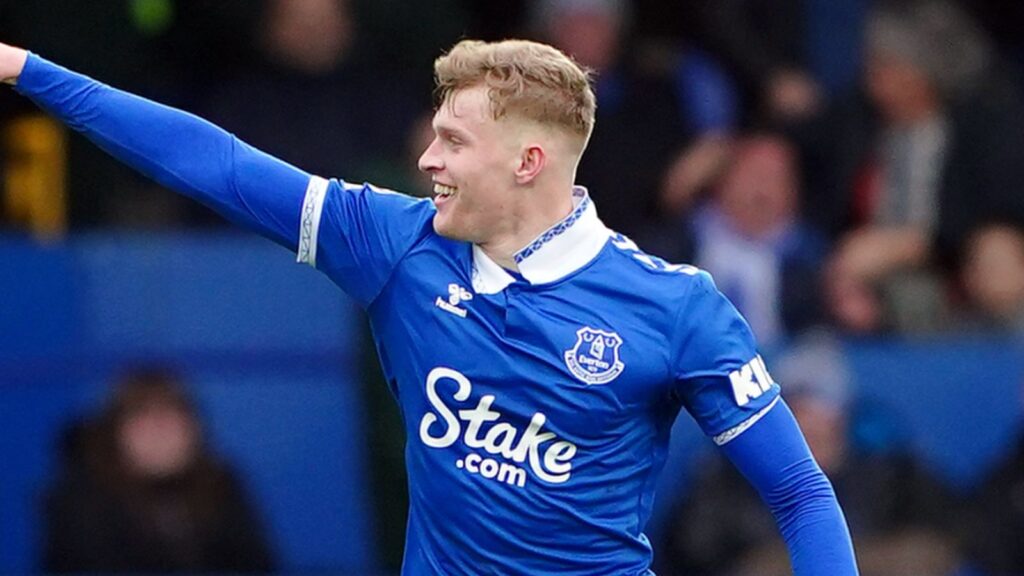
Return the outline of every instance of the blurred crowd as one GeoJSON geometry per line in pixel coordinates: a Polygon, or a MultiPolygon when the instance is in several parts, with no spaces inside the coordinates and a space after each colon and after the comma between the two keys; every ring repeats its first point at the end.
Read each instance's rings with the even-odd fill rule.
{"type": "MultiPolygon", "coordinates": [[[[413,160],[429,137],[432,59],[461,36],[536,38],[555,44],[593,70],[599,104],[597,126],[577,179],[590,189],[606,223],[666,260],[691,262],[711,271],[766,345],[782,341],[812,326],[829,325],[847,334],[914,334],[971,330],[1024,331],[1024,106],[1024,19],[1016,2],[936,0],[635,0],[508,0],[487,3],[447,0],[425,3],[359,0],[121,0],[103,3],[0,0],[0,35],[74,69],[208,118],[244,139],[313,173],[375,182],[414,194],[430,193],[413,160]]],[[[216,215],[129,172],[7,93],[0,102],[3,131],[3,217],[8,226],[46,238],[82,228],[157,228],[221,225],[216,215]]]]}
{"type": "MultiPolygon", "coordinates": [[[[776,375],[848,513],[861,554],[865,574],[949,574],[968,563],[998,575],[1024,572],[1024,443],[993,476],[961,517],[946,513],[958,501],[911,458],[890,445],[871,451],[857,443],[847,374],[824,332],[847,337],[979,332],[1024,335],[1024,4],[1010,0],[469,0],[118,0],[114,1],[0,0],[0,37],[99,79],[206,117],[256,146],[322,176],[367,180],[416,195],[429,195],[429,180],[415,172],[415,158],[430,139],[431,61],[460,37],[541,39],[556,45],[593,70],[598,102],[597,124],[576,179],[590,190],[603,221],[655,255],[702,266],[745,316],[764,347],[796,344],[776,375]]],[[[212,212],[134,175],[7,92],[0,94],[0,220],[5,228],[47,240],[84,229],[156,229],[223,226],[212,212]]],[[[767,574],[778,553],[773,525],[730,468],[709,462],[661,550],[664,574],[767,574]]]]}

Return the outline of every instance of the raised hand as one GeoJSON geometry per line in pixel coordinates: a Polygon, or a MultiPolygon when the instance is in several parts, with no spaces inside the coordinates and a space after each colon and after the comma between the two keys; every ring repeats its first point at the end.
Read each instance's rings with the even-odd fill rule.
{"type": "Polygon", "coordinates": [[[9,84],[15,84],[25,65],[28,54],[26,50],[14,47],[6,44],[0,43],[0,81],[9,84]]]}

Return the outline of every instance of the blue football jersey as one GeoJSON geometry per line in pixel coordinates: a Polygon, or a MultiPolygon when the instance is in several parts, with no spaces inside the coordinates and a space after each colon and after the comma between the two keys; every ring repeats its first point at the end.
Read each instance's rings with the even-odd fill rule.
{"type": "Polygon", "coordinates": [[[778,388],[765,369],[748,326],[704,272],[643,254],[632,241],[605,228],[584,188],[574,189],[575,211],[517,254],[518,275],[507,272],[474,245],[441,237],[432,230],[433,203],[369,186],[312,178],[303,205],[298,260],[314,265],[367,308],[383,370],[406,424],[406,456],[411,501],[403,574],[639,575],[649,573],[653,552],[643,532],[652,510],[656,481],[665,461],[671,427],[682,406],[718,444],[725,443],[767,412],[777,400],[778,388]]]}
{"type": "Polygon", "coordinates": [[[652,551],[642,532],[651,512],[656,477],[664,462],[670,426],[683,406],[758,490],[778,521],[795,573],[804,576],[856,576],[857,570],[848,530],[831,486],[818,466],[757,352],[748,326],[702,271],[644,255],[631,241],[603,227],[583,188],[574,189],[575,210],[516,255],[518,274],[507,273],[473,245],[441,238],[432,229],[432,202],[315,177],[266,154],[200,118],[114,89],[31,54],[15,88],[114,156],[162,183],[211,207],[231,221],[297,251],[299,261],[317,266],[364,306],[370,315],[380,359],[406,423],[411,502],[404,575],[524,574],[648,575],[652,551]],[[759,420],[752,432],[736,437],[759,420]]]}

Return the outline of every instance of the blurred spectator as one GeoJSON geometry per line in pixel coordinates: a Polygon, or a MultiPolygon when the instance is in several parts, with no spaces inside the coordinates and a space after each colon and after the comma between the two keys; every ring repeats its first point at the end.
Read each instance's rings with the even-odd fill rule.
{"type": "Polygon", "coordinates": [[[706,24],[711,42],[739,74],[755,97],[752,102],[754,111],[767,121],[784,125],[802,121],[818,113],[824,96],[817,82],[806,70],[805,53],[806,20],[803,2],[788,0],[714,0],[707,2],[708,20],[706,24]]]}
{"type": "Polygon", "coordinates": [[[104,411],[95,418],[71,427],[64,440],[61,475],[47,493],[45,504],[45,536],[43,569],[48,572],[111,572],[124,573],[209,572],[234,573],[271,571],[274,561],[255,514],[230,468],[208,450],[197,411],[177,380],[164,372],[144,370],[130,373],[118,383],[104,411]]]}
{"type": "MultiPolygon", "coordinates": [[[[857,422],[850,395],[851,375],[840,346],[825,333],[811,332],[775,363],[774,377],[783,386],[783,395],[799,422],[815,458],[831,480],[847,518],[855,542],[863,576],[938,576],[951,574],[960,562],[955,541],[946,530],[950,501],[941,485],[899,448],[892,446],[867,450],[855,443],[857,422]]],[[[726,460],[716,454],[712,462],[702,465],[692,489],[667,531],[659,574],[678,575],[780,576],[791,573],[783,543],[768,512],[759,503],[757,495],[726,460]]]]}
{"type": "MultiPolygon", "coordinates": [[[[1024,548],[1021,544],[1024,533],[1024,430],[1020,430],[1015,445],[1011,447],[971,498],[972,507],[961,529],[966,536],[970,556],[988,576],[1016,576],[1024,573],[1024,548]]],[[[1024,415],[1024,379],[1021,383],[1022,396],[1019,400],[1024,415]]]]}
{"type": "Polygon", "coordinates": [[[421,106],[414,106],[400,74],[386,74],[362,63],[355,53],[360,28],[348,0],[265,0],[260,28],[259,57],[249,68],[223,80],[200,110],[202,115],[255,146],[311,172],[328,177],[374,177],[363,168],[377,161],[381,155],[402,158],[404,136],[421,106]]]}
{"type": "Polygon", "coordinates": [[[637,26],[649,39],[672,38],[710,54],[727,65],[729,73],[737,78],[743,94],[744,110],[748,124],[761,125],[767,123],[787,124],[801,121],[817,113],[822,104],[824,95],[818,83],[807,71],[806,44],[806,5],[801,0],[636,0],[637,26]]]}
{"type": "MultiPolygon", "coordinates": [[[[57,0],[34,0],[30,2],[0,0],[0,16],[4,18],[5,40],[33,47],[37,53],[56,60],[105,82],[147,96],[167,96],[163,88],[173,83],[168,66],[154,48],[173,24],[176,2],[169,0],[123,0],[115,2],[97,2],[57,0]]],[[[186,222],[219,222],[197,204],[142,180],[129,169],[115,162],[80,135],[72,133],[48,140],[57,144],[36,147],[37,155],[56,159],[48,166],[50,180],[67,182],[65,195],[63,188],[55,189],[46,198],[33,200],[36,193],[34,188],[7,189],[5,193],[20,205],[41,202],[65,212],[69,228],[102,226],[159,227],[186,222]]],[[[18,102],[15,113],[22,118],[33,118],[18,102]]],[[[8,148],[3,152],[9,157],[18,155],[21,151],[8,148]]],[[[24,219],[15,214],[10,219],[23,224],[24,219]]],[[[41,220],[53,220],[50,215],[41,220]]]]}
{"type": "Polygon", "coordinates": [[[795,150],[781,137],[769,135],[743,137],[734,147],[731,163],[715,188],[711,200],[695,212],[691,221],[696,249],[694,263],[710,272],[719,287],[741,311],[762,344],[768,345],[819,322],[820,314],[818,271],[826,253],[825,239],[808,228],[799,218],[799,168],[795,150]]]}
{"type": "Polygon", "coordinates": [[[0,174],[2,178],[2,213],[8,224],[30,232],[36,239],[53,240],[61,236],[67,229],[67,172],[66,168],[67,134],[64,128],[50,118],[40,114],[25,114],[8,122],[4,127],[2,142],[6,154],[0,174]]]}
{"type": "Polygon", "coordinates": [[[1009,223],[984,225],[971,234],[967,242],[961,275],[961,282],[964,287],[970,307],[984,327],[1001,331],[1009,331],[1024,335],[1024,229],[1009,223]]]}
{"type": "Polygon", "coordinates": [[[736,97],[730,80],[712,59],[696,51],[670,46],[638,51],[632,40],[630,3],[623,0],[539,0],[534,7],[534,24],[541,38],[562,49],[594,72],[598,105],[595,129],[578,171],[577,181],[589,189],[607,226],[634,238],[645,249],[668,259],[681,259],[677,217],[725,160],[727,148],[717,143],[731,132],[737,122],[736,97]],[[664,214],[662,194],[671,196],[672,215],[664,214]],[[698,161],[688,160],[687,147],[701,156],[698,161]]]}
{"type": "Polygon", "coordinates": [[[847,93],[856,87],[862,67],[863,25],[871,0],[803,0],[806,33],[803,45],[805,53],[804,63],[808,72],[817,82],[829,100],[838,95],[847,93]]]}
{"type": "Polygon", "coordinates": [[[869,101],[840,107],[823,126],[819,149],[810,151],[817,180],[810,190],[808,215],[833,232],[848,231],[841,240],[829,266],[828,295],[832,311],[841,327],[860,333],[890,328],[907,331],[928,331],[947,327],[950,313],[947,295],[949,262],[962,246],[970,229],[997,215],[1011,217],[1024,214],[1024,201],[1018,191],[1024,176],[1024,108],[1011,84],[998,75],[989,42],[955,5],[945,0],[912,0],[899,3],[879,3],[870,13],[866,29],[867,62],[865,84],[869,101]]]}

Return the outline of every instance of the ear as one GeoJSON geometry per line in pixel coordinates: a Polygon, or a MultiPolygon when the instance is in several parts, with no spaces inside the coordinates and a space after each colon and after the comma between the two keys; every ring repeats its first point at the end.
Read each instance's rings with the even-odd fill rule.
{"type": "Polygon", "coordinates": [[[534,180],[545,166],[547,161],[547,156],[545,150],[538,144],[529,144],[521,152],[518,164],[514,173],[517,184],[528,184],[534,180]]]}

